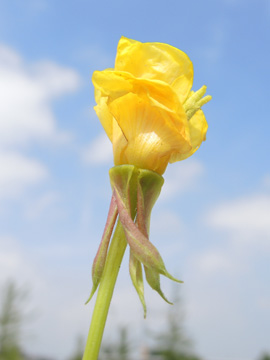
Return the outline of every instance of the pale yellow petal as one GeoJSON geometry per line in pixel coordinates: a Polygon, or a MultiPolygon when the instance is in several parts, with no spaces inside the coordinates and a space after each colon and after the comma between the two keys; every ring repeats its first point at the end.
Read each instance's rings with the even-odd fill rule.
{"type": "Polygon", "coordinates": [[[107,103],[107,97],[101,97],[97,106],[94,107],[95,110],[106,133],[113,145],[113,150],[114,156],[118,163],[118,164],[122,164],[126,163],[125,150],[127,145],[127,141],[124,136],[121,129],[109,110],[107,103]]]}
{"type": "Polygon", "coordinates": [[[115,165],[128,164],[128,163],[125,152],[127,147],[128,142],[123,134],[123,133],[116,120],[113,117],[113,132],[112,141],[113,147],[114,161],[115,165]]]}
{"type": "MultiPolygon", "coordinates": [[[[180,50],[167,44],[157,43],[143,43],[123,37],[119,41],[115,63],[115,70],[129,72],[137,78],[143,78],[161,80],[171,85],[179,78],[186,78],[185,82],[192,84],[193,78],[193,68],[192,63],[187,55],[180,50]]],[[[175,87],[178,92],[179,88],[178,83],[175,83],[175,87]]]]}
{"type": "MultiPolygon", "coordinates": [[[[132,164],[138,167],[155,171],[161,174],[163,173],[167,165],[171,152],[177,149],[180,145],[186,153],[192,148],[186,135],[183,127],[178,128],[175,126],[174,115],[159,108],[153,106],[137,95],[130,93],[112,102],[109,107],[110,111],[116,120],[122,131],[127,142],[127,146],[125,150],[125,155],[129,164],[132,164]]],[[[115,158],[116,164],[122,163],[119,161],[115,158]]]]}
{"type": "Polygon", "coordinates": [[[94,107],[94,109],[107,135],[112,142],[113,139],[113,117],[109,111],[108,109],[107,102],[107,97],[100,97],[99,100],[98,104],[94,107]]]}
{"type": "Polygon", "coordinates": [[[208,125],[203,112],[202,110],[198,110],[189,121],[190,133],[190,138],[192,149],[186,153],[182,151],[182,147],[181,149],[180,145],[178,151],[173,152],[170,157],[170,163],[186,159],[187,158],[193,154],[200,146],[202,142],[206,140],[206,134],[208,127],[208,125]]]}

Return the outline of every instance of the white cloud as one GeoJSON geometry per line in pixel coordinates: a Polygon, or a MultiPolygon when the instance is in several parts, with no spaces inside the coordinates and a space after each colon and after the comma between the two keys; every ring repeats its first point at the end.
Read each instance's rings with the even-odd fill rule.
{"type": "Polygon", "coordinates": [[[180,253],[185,247],[187,229],[179,214],[168,209],[156,209],[153,214],[151,218],[150,235],[150,241],[152,241],[158,249],[162,255],[163,259],[170,259],[174,258],[175,254],[180,253]],[[167,245],[169,240],[169,246],[167,245]]]}
{"type": "Polygon", "coordinates": [[[83,150],[82,154],[82,158],[85,163],[92,164],[102,164],[113,163],[113,156],[112,145],[110,141],[105,133],[101,133],[92,143],[83,150]]]}
{"type": "Polygon", "coordinates": [[[262,182],[263,187],[267,188],[265,189],[270,189],[270,174],[267,174],[263,177],[262,182]]]}
{"type": "Polygon", "coordinates": [[[0,284],[1,284],[8,279],[15,280],[19,283],[26,283],[24,284],[32,283],[36,278],[36,273],[34,269],[33,269],[25,255],[15,239],[12,237],[4,236],[0,236],[0,284]]]}
{"type": "Polygon", "coordinates": [[[175,195],[193,189],[198,185],[198,181],[202,175],[204,170],[203,166],[201,163],[194,161],[186,161],[181,163],[177,166],[171,166],[169,165],[164,175],[165,179],[165,183],[162,190],[161,194],[160,199],[164,200],[170,198],[175,195]]]}
{"type": "Polygon", "coordinates": [[[1,249],[0,256],[0,269],[1,281],[2,281],[9,277],[14,277],[14,274],[16,277],[16,272],[18,269],[20,265],[21,261],[21,257],[19,253],[10,246],[12,242],[12,239],[8,238],[0,238],[1,249]],[[9,246],[6,245],[9,244],[9,246]]]}
{"type": "Polygon", "coordinates": [[[215,228],[222,229],[246,235],[249,239],[252,235],[255,242],[259,235],[266,236],[269,241],[270,231],[270,196],[268,195],[258,194],[260,195],[253,195],[231,201],[220,205],[215,208],[207,215],[206,220],[209,225],[215,228]]]}
{"type": "Polygon", "coordinates": [[[185,225],[182,220],[177,213],[167,209],[165,209],[160,211],[154,216],[152,220],[153,226],[153,230],[158,233],[174,234],[185,230],[185,225]]]}
{"type": "Polygon", "coordinates": [[[0,152],[0,198],[6,198],[15,197],[19,195],[28,187],[36,184],[48,177],[48,172],[46,168],[36,160],[28,158],[18,153],[9,151],[7,152],[0,152]]]}
{"type": "Polygon", "coordinates": [[[187,292],[189,313],[189,324],[194,333],[197,345],[202,355],[208,359],[217,359],[227,355],[238,359],[256,358],[259,349],[268,344],[268,338],[264,334],[269,332],[269,326],[264,320],[269,314],[269,276],[267,270],[267,258],[270,241],[270,195],[268,190],[264,188],[261,193],[251,194],[218,204],[212,208],[204,218],[205,222],[210,228],[206,235],[208,239],[204,244],[195,248],[186,262],[184,272],[185,287],[187,292]],[[255,340],[246,345],[248,337],[255,340]],[[254,332],[253,328],[260,329],[254,332]],[[219,339],[222,332],[222,340],[219,339]],[[238,342],[233,341],[236,337],[238,342]],[[229,353],[225,352],[229,349],[229,353]]]}
{"type": "Polygon", "coordinates": [[[233,270],[234,268],[231,258],[227,253],[226,251],[218,250],[210,250],[206,252],[199,255],[194,261],[194,262],[200,273],[202,272],[205,275],[211,275],[215,274],[216,277],[217,273],[218,272],[222,272],[224,273],[233,270]]]}
{"type": "MultiPolygon", "coordinates": [[[[26,205],[26,209],[25,213],[26,217],[30,220],[34,220],[44,214],[45,210],[46,211],[49,207],[50,209],[49,215],[54,217],[55,218],[60,215],[59,208],[57,211],[56,207],[59,201],[59,196],[57,193],[53,192],[48,192],[43,194],[26,205]]],[[[47,212],[47,217],[48,215],[48,210],[47,212]]]]}
{"type": "Polygon", "coordinates": [[[270,297],[262,296],[258,299],[258,307],[264,310],[266,310],[270,311],[270,297]]]}
{"type": "Polygon", "coordinates": [[[34,140],[45,139],[49,140],[58,138],[60,133],[57,128],[55,119],[51,109],[50,101],[56,97],[77,89],[79,85],[79,77],[77,73],[71,69],[64,68],[51,62],[40,62],[30,65],[25,63],[21,57],[14,51],[6,46],[0,45],[0,96],[1,100],[0,105],[0,147],[6,147],[15,146],[28,143],[34,140]]]}
{"type": "Polygon", "coordinates": [[[80,80],[78,75],[74,70],[60,66],[49,61],[42,61],[31,64],[26,63],[17,52],[6,46],[0,45],[0,138],[0,197],[4,198],[14,197],[22,194],[25,189],[45,179],[48,175],[48,170],[37,160],[28,157],[21,153],[21,146],[29,145],[41,141],[52,141],[61,142],[67,139],[68,135],[57,128],[56,120],[52,111],[51,102],[57,97],[76,90],[79,86],[80,80]]]}
{"type": "Polygon", "coordinates": [[[76,72],[71,69],[65,68],[50,61],[43,61],[36,64],[32,67],[33,71],[32,73],[37,82],[44,91],[44,96],[50,98],[61,95],[65,93],[71,92],[77,89],[79,84],[79,78],[76,72]]]}
{"type": "MultiPolygon", "coordinates": [[[[67,135],[58,128],[56,119],[53,112],[52,103],[57,97],[76,90],[80,82],[78,74],[71,69],[65,68],[49,61],[41,61],[30,64],[24,61],[20,55],[8,47],[0,45],[0,174],[0,195],[1,205],[8,200],[21,198],[27,191],[27,197],[23,197],[26,212],[25,216],[30,220],[34,219],[58,201],[58,195],[51,191],[33,198],[30,193],[32,187],[38,185],[43,181],[49,178],[49,170],[38,158],[34,159],[24,152],[25,148],[41,142],[47,143],[54,142],[61,143],[67,135]]],[[[42,342],[36,328],[46,328],[42,334],[45,343],[52,324],[47,319],[55,318],[54,313],[59,309],[54,303],[49,301],[52,297],[51,290],[53,286],[48,279],[48,273],[51,267],[51,262],[46,270],[41,260],[44,254],[38,254],[38,246],[27,250],[27,243],[20,246],[19,241],[11,236],[5,236],[2,229],[0,236],[0,284],[8,279],[14,280],[18,285],[25,285],[31,288],[31,300],[43,317],[37,320],[42,324],[35,327],[36,336],[34,343],[28,346],[32,353],[38,348],[42,342]]],[[[7,224],[7,231],[11,231],[15,234],[19,229],[15,222],[10,230],[7,224]]],[[[54,206],[49,216],[58,214],[59,210],[54,206]]],[[[26,224],[22,218],[20,229],[22,235],[26,224]]],[[[55,287],[59,288],[59,282],[55,281],[55,287]]],[[[53,333],[54,339],[58,338],[53,333]]],[[[25,345],[27,346],[28,338],[25,345]]]]}

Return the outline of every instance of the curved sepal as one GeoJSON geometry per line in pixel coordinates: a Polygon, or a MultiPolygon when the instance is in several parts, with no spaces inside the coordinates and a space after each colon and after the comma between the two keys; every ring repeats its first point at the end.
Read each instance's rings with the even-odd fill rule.
{"type": "Polygon", "coordinates": [[[144,293],[142,269],[142,265],[144,265],[145,273],[148,284],[167,302],[170,303],[163,293],[160,287],[160,274],[165,276],[174,281],[183,283],[169,274],[159,253],[155,246],[149,240],[149,232],[151,211],[160,193],[164,180],[160,175],[152,171],[137,168],[132,165],[121,165],[110,169],[110,177],[113,193],[117,206],[120,221],[123,227],[126,239],[130,247],[130,275],[134,286],[138,294],[144,309],[144,315],[146,315],[146,307],[144,297],[144,293]]]}
{"type": "Polygon", "coordinates": [[[120,220],[123,226],[125,233],[127,241],[135,257],[146,266],[151,268],[155,270],[159,273],[177,282],[181,282],[170,275],[166,269],[163,261],[158,251],[152,243],[148,239],[138,228],[134,223],[119,193],[117,187],[114,190],[120,220]]]}
{"type": "MultiPolygon", "coordinates": [[[[140,169],[138,177],[137,198],[137,222],[139,230],[146,236],[149,242],[150,221],[152,209],[160,194],[164,181],[162,176],[154,172],[148,170],[140,169]]],[[[156,273],[156,279],[154,283],[151,279],[154,279],[154,275],[149,275],[150,267],[148,271],[149,276],[145,278],[150,280],[152,284],[155,283],[157,288],[159,283],[159,272],[156,273]]],[[[181,283],[183,282],[175,278],[168,273],[164,265],[164,273],[161,273],[172,280],[181,283]]],[[[147,272],[148,267],[145,267],[147,272]]],[[[151,287],[153,286],[148,282],[151,287]]],[[[160,293],[159,290],[155,289],[157,291],[160,293]]]]}
{"type": "Polygon", "coordinates": [[[172,305],[173,303],[170,302],[165,296],[160,287],[160,277],[159,273],[152,269],[145,266],[144,267],[146,279],[148,283],[151,287],[153,290],[157,291],[162,298],[168,303],[172,305]]]}
{"type": "Polygon", "coordinates": [[[92,267],[92,281],[93,283],[91,292],[86,304],[90,301],[96,290],[100,282],[105,264],[109,244],[115,223],[117,218],[117,214],[118,214],[116,201],[114,196],[112,196],[111,202],[105,227],[101,241],[96,255],[92,267]]]}
{"type": "Polygon", "coordinates": [[[142,268],[141,264],[137,259],[132,253],[132,251],[130,251],[129,268],[129,270],[132,282],[136,290],[142,304],[144,312],[144,318],[146,318],[146,306],[144,296],[144,288],[143,279],[142,268]]]}

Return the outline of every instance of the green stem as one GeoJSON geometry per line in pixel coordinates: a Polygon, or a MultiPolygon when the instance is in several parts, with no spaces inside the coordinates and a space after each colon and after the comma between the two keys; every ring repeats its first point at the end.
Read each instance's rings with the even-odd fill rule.
{"type": "Polygon", "coordinates": [[[97,297],[87,340],[83,360],[97,360],[98,358],[100,347],[105,325],[109,308],[115,285],[122,260],[127,244],[123,228],[119,220],[118,222],[111,242],[111,243],[107,257],[105,266],[100,283],[97,297]]]}

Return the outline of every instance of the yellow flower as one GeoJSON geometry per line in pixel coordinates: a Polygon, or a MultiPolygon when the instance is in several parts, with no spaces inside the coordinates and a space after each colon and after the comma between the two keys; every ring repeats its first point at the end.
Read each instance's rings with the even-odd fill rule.
{"type": "Polygon", "coordinates": [[[160,43],[143,43],[122,37],[119,41],[115,63],[115,68],[102,71],[95,71],[93,75],[93,83],[95,87],[96,112],[105,130],[113,145],[114,159],[115,165],[130,164],[142,169],[148,169],[163,175],[169,161],[173,162],[185,159],[193,154],[199,147],[206,137],[207,125],[201,106],[210,100],[210,96],[203,97],[206,91],[205,85],[195,93],[191,91],[193,80],[193,64],[185,53],[169,45],[160,43]]]}

